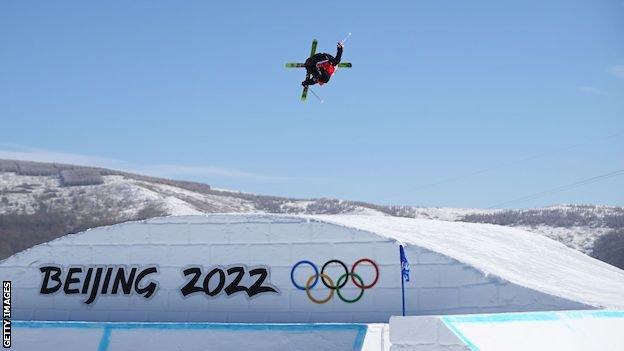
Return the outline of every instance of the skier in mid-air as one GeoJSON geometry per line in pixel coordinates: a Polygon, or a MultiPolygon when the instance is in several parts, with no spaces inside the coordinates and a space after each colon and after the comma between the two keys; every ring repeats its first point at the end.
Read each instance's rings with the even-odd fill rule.
{"type": "Polygon", "coordinates": [[[340,63],[343,49],[343,43],[337,43],[337,53],[335,57],[327,53],[317,53],[307,59],[305,63],[305,67],[307,72],[307,78],[302,82],[302,86],[307,87],[307,86],[317,84],[322,85],[328,82],[333,74],[335,73],[336,67],[340,63]]]}

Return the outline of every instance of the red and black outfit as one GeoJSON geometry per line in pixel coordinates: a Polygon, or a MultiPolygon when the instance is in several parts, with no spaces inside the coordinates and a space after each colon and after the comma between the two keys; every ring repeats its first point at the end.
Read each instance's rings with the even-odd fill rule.
{"type": "Polygon", "coordinates": [[[321,85],[327,83],[336,70],[336,66],[340,63],[343,49],[341,45],[338,45],[336,57],[326,53],[318,53],[308,58],[305,63],[305,66],[308,76],[302,83],[303,86],[313,85],[317,83],[321,85]]]}

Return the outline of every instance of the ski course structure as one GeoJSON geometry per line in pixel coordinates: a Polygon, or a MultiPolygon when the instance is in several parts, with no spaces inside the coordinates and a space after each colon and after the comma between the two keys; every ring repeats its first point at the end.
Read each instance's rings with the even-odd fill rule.
{"type": "Polygon", "coordinates": [[[422,350],[437,351],[452,351],[545,350],[567,350],[571,351],[594,350],[608,350],[615,351],[624,349],[624,311],[600,310],[584,310],[582,311],[557,311],[441,316],[427,316],[391,317],[390,322],[390,351],[422,350]]]}
{"type": "Polygon", "coordinates": [[[405,283],[406,315],[448,315],[455,314],[624,308],[624,271],[584,255],[550,239],[521,230],[493,225],[462,223],[371,215],[344,215],[312,216],[253,214],[222,214],[217,215],[168,217],[97,228],[65,236],[14,255],[0,263],[0,277],[12,282],[14,319],[31,320],[117,322],[307,323],[387,323],[392,315],[401,315],[401,276],[398,243],[403,243],[410,266],[410,281],[405,283]]]}
{"type": "Polygon", "coordinates": [[[382,347],[381,334],[384,326],[360,324],[254,324],[186,323],[164,323],[160,322],[140,323],[53,321],[16,321],[13,326],[14,336],[12,348],[16,350],[39,351],[52,350],[80,351],[87,350],[101,351],[142,350],[167,351],[172,350],[218,350],[227,351],[250,350],[285,351],[294,350],[310,351],[315,350],[347,351],[360,350],[367,351],[389,349],[389,341],[382,347]]]}

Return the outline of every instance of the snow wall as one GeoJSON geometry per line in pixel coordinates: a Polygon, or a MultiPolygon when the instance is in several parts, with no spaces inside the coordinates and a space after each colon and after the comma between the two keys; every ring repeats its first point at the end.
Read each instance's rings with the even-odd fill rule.
{"type": "Polygon", "coordinates": [[[364,324],[222,324],[200,323],[125,323],[103,322],[45,322],[19,321],[14,323],[13,349],[27,351],[47,351],[51,350],[80,351],[88,350],[99,351],[140,350],[162,351],[177,350],[197,351],[212,350],[228,351],[249,350],[285,351],[296,350],[306,351],[310,350],[353,351],[382,350],[380,343],[379,327],[375,325],[369,327],[364,324]]]}
{"type": "Polygon", "coordinates": [[[432,351],[448,351],[473,350],[488,351],[511,350],[601,350],[608,351],[624,350],[624,311],[602,311],[591,311],[539,312],[479,315],[402,317],[391,317],[390,322],[390,331],[391,351],[427,350],[432,351]]]}
{"type": "MultiPolygon", "coordinates": [[[[238,215],[170,217],[98,228],[60,238],[14,255],[0,263],[0,278],[12,281],[13,320],[95,321],[142,321],[266,323],[387,322],[391,315],[401,315],[401,279],[398,244],[394,240],[379,234],[350,228],[304,217],[268,215],[238,215]],[[326,274],[318,280],[316,272],[326,274]]],[[[445,255],[410,244],[405,250],[411,266],[411,278],[404,288],[408,315],[454,314],[575,309],[587,309],[593,307],[514,284],[501,277],[489,275],[445,255]]]]}

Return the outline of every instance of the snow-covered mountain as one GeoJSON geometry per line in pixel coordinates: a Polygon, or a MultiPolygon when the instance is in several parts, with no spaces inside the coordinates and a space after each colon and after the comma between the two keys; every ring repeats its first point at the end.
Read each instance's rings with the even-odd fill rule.
{"type": "Polygon", "coordinates": [[[329,214],[377,214],[393,216],[496,224],[521,228],[559,241],[572,248],[618,265],[623,261],[624,208],[588,205],[563,205],[537,209],[517,210],[492,210],[373,205],[369,203],[331,199],[299,199],[251,194],[212,188],[206,184],[157,178],[106,169],[58,164],[7,160],[0,160],[0,259],[39,243],[47,241],[67,233],[80,231],[92,227],[160,216],[232,212],[252,213],[329,214]],[[600,252],[594,252],[597,246],[605,248],[600,252]]]}

